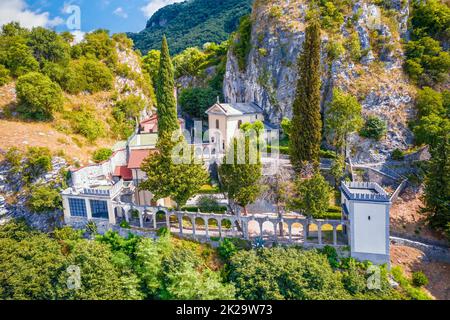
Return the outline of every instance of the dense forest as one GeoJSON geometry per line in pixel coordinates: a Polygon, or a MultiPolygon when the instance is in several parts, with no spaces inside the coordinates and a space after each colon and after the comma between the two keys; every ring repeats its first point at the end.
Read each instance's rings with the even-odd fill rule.
{"type": "Polygon", "coordinates": [[[228,39],[229,35],[236,29],[242,16],[248,14],[251,10],[251,4],[254,0],[195,0],[177,3],[162,8],[153,15],[147,23],[146,28],[142,31],[138,33],[129,33],[128,36],[135,42],[135,47],[145,53],[153,49],[159,49],[162,36],[166,35],[172,54],[176,54],[189,47],[201,47],[204,43],[211,42],[219,43],[228,39]]]}
{"type": "Polygon", "coordinates": [[[400,269],[394,267],[392,274],[401,285],[398,289],[393,289],[388,282],[388,271],[382,267],[379,286],[375,289],[369,289],[366,284],[368,278],[372,276],[369,263],[362,263],[350,258],[339,259],[335,250],[329,246],[319,251],[280,247],[251,250],[252,246],[246,241],[225,239],[216,250],[209,246],[171,237],[164,228],[159,231],[157,240],[142,238],[130,234],[127,238],[120,237],[117,233],[111,232],[101,235],[96,234],[95,226],[79,231],[67,227],[57,229],[49,235],[31,229],[22,222],[18,221],[9,223],[0,227],[0,269],[8,272],[0,272],[0,299],[136,299],[247,299],[251,300],[272,299],[429,299],[418,284],[405,277],[400,269]],[[80,271],[70,266],[78,266],[80,271]]]}

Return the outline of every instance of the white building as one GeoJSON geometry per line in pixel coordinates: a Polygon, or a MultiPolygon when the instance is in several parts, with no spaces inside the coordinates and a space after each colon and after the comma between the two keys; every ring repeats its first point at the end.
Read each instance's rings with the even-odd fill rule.
{"type": "MultiPolygon", "coordinates": [[[[156,145],[158,137],[157,129],[157,118],[153,117],[142,122],[137,130],[128,140],[116,144],[113,155],[104,162],[72,170],[71,175],[72,182],[70,187],[62,192],[64,215],[65,222],[69,223],[72,219],[80,220],[85,219],[89,220],[94,219],[108,220],[110,224],[115,224],[118,217],[113,208],[113,203],[125,202],[144,207],[154,205],[171,206],[170,199],[153,199],[153,195],[149,191],[141,190],[138,187],[141,181],[145,179],[145,174],[141,169],[141,165],[146,158],[156,151],[156,145]],[[156,123],[152,125],[152,121],[156,123]]],[[[123,217],[120,212],[119,218],[123,217]]]]}
{"type": "Polygon", "coordinates": [[[206,111],[208,115],[209,133],[209,139],[211,144],[217,144],[220,149],[218,152],[223,153],[223,152],[236,134],[242,124],[247,123],[253,123],[258,120],[264,122],[263,110],[256,103],[220,103],[218,102],[206,111]]]}
{"type": "Polygon", "coordinates": [[[377,264],[390,263],[389,220],[389,214],[391,203],[389,195],[377,183],[365,182],[351,182],[349,183],[343,183],[341,189],[341,201],[343,209],[343,218],[350,221],[350,230],[347,231],[351,252],[351,256],[361,260],[369,260],[377,264]]]}

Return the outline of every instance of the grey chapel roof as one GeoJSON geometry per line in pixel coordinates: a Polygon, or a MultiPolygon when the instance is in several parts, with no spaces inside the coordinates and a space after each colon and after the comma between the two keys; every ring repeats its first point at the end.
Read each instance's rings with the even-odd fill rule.
{"type": "Polygon", "coordinates": [[[216,103],[210,108],[205,112],[207,113],[211,113],[211,111],[214,107],[219,106],[223,111],[226,115],[241,115],[250,114],[263,113],[263,111],[261,107],[260,107],[255,103],[216,103]]]}

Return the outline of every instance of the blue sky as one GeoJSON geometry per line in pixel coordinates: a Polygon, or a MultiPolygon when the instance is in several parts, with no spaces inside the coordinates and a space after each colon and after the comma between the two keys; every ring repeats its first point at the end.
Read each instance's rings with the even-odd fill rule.
{"type": "MultiPolygon", "coordinates": [[[[80,21],[80,29],[81,33],[91,31],[100,28],[109,29],[111,33],[124,32],[135,32],[140,31],[145,28],[146,22],[151,15],[158,9],[166,5],[176,2],[181,2],[184,0],[65,0],[0,0],[0,25],[13,21],[18,21],[23,25],[27,27],[38,26],[43,26],[51,28],[57,31],[64,31],[69,29],[67,23],[69,19],[71,22],[80,21]],[[80,19],[73,20],[74,6],[80,7],[80,19]],[[72,10],[69,14],[66,11],[68,8],[72,10]]],[[[69,31],[74,31],[74,27],[69,31]]],[[[71,24],[74,26],[79,24],[71,24]]]]}

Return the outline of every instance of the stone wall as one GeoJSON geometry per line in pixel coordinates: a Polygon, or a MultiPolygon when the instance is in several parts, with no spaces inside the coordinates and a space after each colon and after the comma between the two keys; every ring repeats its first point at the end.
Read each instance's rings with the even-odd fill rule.
{"type": "Polygon", "coordinates": [[[426,244],[421,242],[415,241],[408,239],[396,237],[391,236],[390,239],[392,244],[402,245],[418,249],[424,252],[425,255],[429,260],[441,262],[450,263],[450,249],[447,247],[435,245],[426,244]]]}

